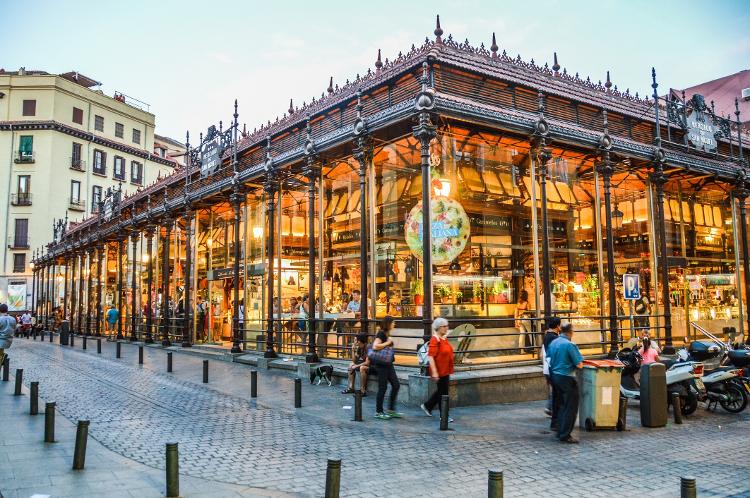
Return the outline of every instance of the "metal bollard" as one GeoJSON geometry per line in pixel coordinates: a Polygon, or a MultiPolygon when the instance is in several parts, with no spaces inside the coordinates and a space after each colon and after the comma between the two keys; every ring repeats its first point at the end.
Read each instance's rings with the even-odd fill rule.
{"type": "Polygon", "coordinates": [[[84,335],[82,345],[82,349],[85,350],[87,349],[87,337],[85,336],[84,335]]]}
{"type": "MultiPolygon", "coordinates": [[[[49,337],[49,342],[52,343],[54,338],[53,336],[53,332],[51,331],[50,330],[49,337]]],[[[62,340],[62,335],[61,338],[60,340],[62,340]]]]}
{"type": "Polygon", "coordinates": [[[9,378],[9,358],[6,353],[2,367],[3,367],[2,374],[2,381],[8,382],[9,378]]]}
{"type": "Polygon", "coordinates": [[[674,421],[675,424],[682,424],[683,422],[681,408],[681,399],[679,393],[671,393],[674,421]]]}
{"type": "Polygon", "coordinates": [[[116,343],[116,358],[121,358],[121,344],[118,340],[116,343]]]}
{"type": "Polygon", "coordinates": [[[179,472],[178,449],[178,443],[166,443],[166,495],[168,498],[179,497],[179,472]]]}
{"type": "Polygon", "coordinates": [[[696,498],[697,494],[696,479],[690,476],[681,477],[680,490],[680,498],[696,498]]]}
{"type": "Polygon", "coordinates": [[[30,408],[29,415],[38,415],[38,392],[39,382],[35,381],[30,383],[30,408]]]}
{"type": "Polygon", "coordinates": [[[172,372],[173,370],[173,354],[172,352],[168,352],[167,355],[167,372],[172,372]]]}
{"type": "Polygon", "coordinates": [[[139,345],[138,358],[138,363],[142,365],[143,363],[143,359],[144,349],[142,345],[139,345]]]}
{"type": "Polygon", "coordinates": [[[617,429],[619,431],[625,431],[627,423],[627,409],[628,399],[625,397],[619,397],[619,409],[617,429]]]}
{"type": "Polygon", "coordinates": [[[77,426],[73,463],[73,470],[82,470],[84,467],[88,432],[89,422],[88,420],[79,420],[77,426]]]}
{"type": "Polygon", "coordinates": [[[488,498],[502,498],[504,493],[504,489],[503,472],[499,470],[494,470],[490,469],[488,472],[488,498]]]}
{"type": "Polygon", "coordinates": [[[250,371],[251,379],[251,398],[257,398],[257,373],[259,373],[255,370],[250,371]]]}
{"type": "Polygon", "coordinates": [[[299,409],[302,405],[302,391],[301,393],[302,388],[301,379],[299,378],[294,378],[294,407],[299,409]]]}
{"type": "Polygon", "coordinates": [[[102,348],[101,338],[97,338],[97,354],[101,354],[102,348]]]}
{"type": "MultiPolygon", "coordinates": [[[[43,342],[45,341],[45,335],[43,331],[40,335],[40,339],[42,343],[43,342]]],[[[36,328],[34,328],[34,332],[35,334],[37,333],[36,328]]]]}
{"type": "Polygon", "coordinates": [[[326,481],[325,486],[325,498],[339,498],[341,471],[341,459],[328,459],[327,462],[326,481]]]}
{"type": "Polygon", "coordinates": [[[55,410],[56,402],[49,402],[45,404],[45,418],[44,441],[46,443],[54,443],[55,423],[55,410]]]}
{"type": "MultiPolygon", "coordinates": [[[[73,333],[70,333],[69,336],[69,343],[70,347],[74,347],[74,337],[75,337],[73,333]]],[[[61,342],[62,340],[62,335],[61,333],[60,340],[61,342]]],[[[52,334],[52,332],[49,333],[52,334]]],[[[85,336],[84,337],[85,339],[85,336]]]]}
{"type": "Polygon", "coordinates": [[[363,422],[362,409],[362,396],[361,391],[356,391],[354,394],[354,421],[363,422]]]}
{"type": "Polygon", "coordinates": [[[22,387],[23,369],[16,369],[15,378],[15,387],[14,396],[18,396],[22,394],[22,387]]]}
{"type": "Polygon", "coordinates": [[[208,383],[208,368],[209,364],[208,360],[203,360],[203,383],[208,383]]]}
{"type": "Polygon", "coordinates": [[[448,430],[449,416],[449,395],[441,395],[440,404],[440,430],[443,431],[448,430]]]}
{"type": "Polygon", "coordinates": [[[37,337],[37,333],[36,329],[33,329],[32,332],[33,340],[36,341],[37,337]]]}

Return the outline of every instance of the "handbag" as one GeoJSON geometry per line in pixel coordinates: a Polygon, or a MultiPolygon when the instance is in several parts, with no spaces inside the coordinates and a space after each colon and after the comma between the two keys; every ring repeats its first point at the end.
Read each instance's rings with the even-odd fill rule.
{"type": "Polygon", "coordinates": [[[368,357],[373,361],[377,363],[388,364],[392,363],[394,360],[394,353],[393,348],[389,346],[379,350],[376,350],[372,347],[368,348],[368,357]]]}

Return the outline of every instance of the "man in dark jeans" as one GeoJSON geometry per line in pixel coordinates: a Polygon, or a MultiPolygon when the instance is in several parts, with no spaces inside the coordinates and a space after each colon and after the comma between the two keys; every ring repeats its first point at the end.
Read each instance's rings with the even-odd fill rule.
{"type": "Polygon", "coordinates": [[[579,398],[578,385],[576,376],[577,370],[583,367],[583,358],[577,346],[571,342],[573,334],[572,325],[566,324],[561,330],[560,336],[549,344],[548,354],[550,362],[550,373],[553,386],[556,392],[558,406],[554,408],[557,416],[557,438],[564,443],[578,443],[571,435],[577,417],[579,398]]]}
{"type": "Polygon", "coordinates": [[[548,353],[551,342],[558,338],[560,333],[561,321],[560,317],[550,317],[548,324],[548,328],[543,339],[543,350],[542,361],[544,362],[543,369],[548,386],[548,388],[551,393],[548,397],[547,407],[545,412],[552,417],[551,422],[551,429],[557,430],[557,416],[555,412],[556,402],[556,397],[554,388],[551,382],[551,376],[549,372],[549,357],[548,353]]]}

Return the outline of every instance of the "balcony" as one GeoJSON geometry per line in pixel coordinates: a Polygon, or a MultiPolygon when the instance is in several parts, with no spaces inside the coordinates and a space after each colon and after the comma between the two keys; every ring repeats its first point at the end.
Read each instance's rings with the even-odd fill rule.
{"type": "Polygon", "coordinates": [[[86,208],[86,204],[85,200],[81,199],[74,198],[70,198],[69,201],[69,208],[70,210],[83,212],[86,208]]]}
{"type": "Polygon", "coordinates": [[[35,153],[32,151],[16,151],[14,158],[14,161],[16,164],[33,163],[35,162],[35,153]]]}
{"type": "Polygon", "coordinates": [[[70,160],[70,169],[83,172],[84,170],[85,172],[85,162],[82,158],[71,157],[70,160]]]}
{"type": "Polygon", "coordinates": [[[19,236],[21,235],[17,235],[13,237],[8,237],[8,248],[13,249],[29,249],[30,245],[29,240],[27,235],[19,236]]]}
{"type": "Polygon", "coordinates": [[[32,197],[31,193],[16,193],[11,195],[11,205],[16,206],[32,206],[32,197]]]}

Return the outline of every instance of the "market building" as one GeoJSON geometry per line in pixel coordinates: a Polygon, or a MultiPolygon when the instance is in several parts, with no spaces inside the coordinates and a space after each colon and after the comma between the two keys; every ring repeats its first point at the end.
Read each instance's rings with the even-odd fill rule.
{"type": "MultiPolygon", "coordinates": [[[[0,238],[4,241],[0,269],[0,302],[7,303],[12,313],[32,309],[32,249],[47,243],[53,231],[53,223],[82,220],[99,209],[99,202],[106,196],[133,193],[144,186],[172,173],[177,164],[173,158],[154,154],[154,137],[155,117],[144,103],[118,92],[113,96],[104,95],[98,81],[73,71],[57,75],[41,71],[21,68],[17,71],[0,70],[0,162],[4,171],[0,183],[0,202],[6,214],[0,228],[0,238]]],[[[59,271],[54,278],[64,279],[64,271],[59,271]]]]}
{"type": "Polygon", "coordinates": [[[428,334],[433,317],[446,316],[454,329],[459,367],[536,361],[544,319],[555,314],[576,325],[576,340],[587,355],[614,351],[644,328],[668,346],[700,335],[699,327],[720,335],[748,334],[748,263],[746,202],[749,192],[746,131],[739,129],[739,112],[731,119],[715,115],[699,96],[659,98],[656,74],[651,73],[654,95],[646,98],[618,89],[608,77],[600,84],[569,73],[557,61],[542,66],[508,56],[492,38],[489,48],[445,38],[438,22],[434,37],[389,61],[378,54],[373,70],[341,86],[330,83],[326,93],[247,134],[240,130],[236,102],[232,124],[188,139],[187,165],[132,195],[107,200],[99,214],[60,229],[34,267],[36,313],[47,317],[58,304],[77,333],[102,334],[105,306],[119,308],[118,337],[182,345],[208,344],[236,351],[261,350],[269,359],[281,354],[305,356],[308,361],[346,356],[354,334],[373,331],[377,320],[387,315],[396,316],[397,364],[417,365],[415,350],[428,334]],[[51,277],[67,271],[64,284],[51,277]]]}

